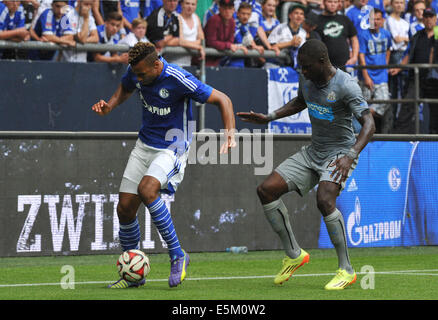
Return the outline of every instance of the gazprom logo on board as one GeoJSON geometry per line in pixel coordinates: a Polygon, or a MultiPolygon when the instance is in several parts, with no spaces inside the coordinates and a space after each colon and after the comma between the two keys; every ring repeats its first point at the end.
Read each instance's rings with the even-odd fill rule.
{"type": "MultiPolygon", "coordinates": [[[[361,216],[361,206],[359,197],[356,197],[354,211],[349,214],[346,227],[348,240],[354,246],[374,246],[373,243],[377,243],[383,241],[389,241],[401,238],[401,220],[382,221],[371,223],[364,223],[364,222],[361,216]]],[[[386,245],[387,243],[382,243],[382,245],[386,245]]]]}

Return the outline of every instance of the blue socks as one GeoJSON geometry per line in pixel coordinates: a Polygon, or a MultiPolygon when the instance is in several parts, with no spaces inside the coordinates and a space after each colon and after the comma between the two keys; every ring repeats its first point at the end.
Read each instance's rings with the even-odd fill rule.
{"type": "Polygon", "coordinates": [[[173,223],[170,213],[166,206],[164,202],[159,196],[155,201],[148,205],[147,206],[153,222],[163,239],[166,243],[168,247],[169,252],[169,256],[173,259],[176,257],[183,257],[184,253],[181,248],[173,223]]]}
{"type": "Polygon", "coordinates": [[[124,252],[125,251],[132,249],[139,249],[140,235],[140,230],[137,217],[133,220],[133,221],[126,224],[124,224],[120,223],[119,236],[120,243],[124,252]]]}
{"type": "MultiPolygon", "coordinates": [[[[166,206],[164,201],[159,197],[154,202],[147,206],[153,222],[168,247],[169,255],[172,259],[184,256],[184,253],[181,248],[173,223],[170,213],[166,206]]],[[[140,248],[139,244],[141,235],[137,216],[133,221],[126,224],[120,223],[119,236],[120,243],[123,251],[140,248]]]]}

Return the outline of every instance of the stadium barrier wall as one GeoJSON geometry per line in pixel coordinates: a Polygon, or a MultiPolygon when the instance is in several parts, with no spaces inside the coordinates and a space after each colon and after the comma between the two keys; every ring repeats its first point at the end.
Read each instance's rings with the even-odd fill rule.
{"type": "MultiPolygon", "coordinates": [[[[117,208],[119,184],[130,152],[137,138],[135,133],[45,132],[0,132],[0,229],[1,235],[0,256],[30,256],[100,254],[119,253],[117,208]]],[[[162,196],[170,209],[182,245],[189,251],[223,251],[231,245],[245,245],[251,250],[269,250],[281,248],[280,242],[267,222],[256,194],[256,186],[283,160],[310,142],[310,135],[276,135],[239,132],[238,147],[226,156],[218,156],[220,142],[217,134],[197,134],[192,146],[184,180],[173,197],[162,196]]],[[[414,136],[412,141],[393,136],[381,136],[364,149],[357,169],[348,181],[338,204],[344,215],[348,236],[349,246],[386,246],[438,244],[438,231],[437,192],[438,172],[434,158],[426,155],[438,152],[438,136],[414,136]]],[[[305,248],[330,248],[327,234],[315,201],[316,188],[303,197],[293,194],[284,195],[283,199],[288,209],[298,242],[305,248]]],[[[138,213],[142,233],[141,249],[148,253],[166,252],[165,246],[152,223],[146,209],[142,206],[138,213]]]]}
{"type": "MultiPolygon", "coordinates": [[[[13,130],[22,131],[100,131],[123,132],[138,131],[141,125],[142,113],[142,108],[136,93],[122,105],[105,117],[101,117],[91,111],[91,106],[101,99],[108,100],[114,92],[119,84],[122,76],[126,70],[126,66],[118,64],[94,63],[54,63],[39,61],[0,61],[0,86],[1,90],[0,109],[0,131],[7,131],[13,130]]],[[[206,68],[206,75],[207,83],[229,95],[233,102],[235,111],[246,111],[251,109],[257,112],[267,112],[267,77],[266,70],[257,69],[215,68],[206,68]]],[[[206,104],[205,110],[205,127],[217,131],[224,126],[216,106],[206,104]]],[[[236,119],[237,128],[262,128],[258,126],[244,123],[240,119],[236,119]]],[[[198,120],[198,109],[193,105],[194,120],[198,120]]],[[[196,75],[196,68],[191,67],[186,69],[196,75]]]]}

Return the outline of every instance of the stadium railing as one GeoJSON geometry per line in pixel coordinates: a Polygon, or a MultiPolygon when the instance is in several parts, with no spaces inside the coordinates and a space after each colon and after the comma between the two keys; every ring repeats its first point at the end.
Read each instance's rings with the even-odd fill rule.
{"type": "MultiPolygon", "coordinates": [[[[78,44],[74,47],[69,47],[47,42],[32,41],[18,42],[0,40],[0,50],[4,49],[27,50],[49,50],[53,51],[60,50],[73,49],[77,51],[98,52],[118,52],[120,53],[129,51],[129,46],[126,45],[102,44],[89,43],[85,44],[78,44]]],[[[285,52],[282,52],[277,56],[275,52],[271,50],[266,50],[262,56],[257,50],[248,50],[247,54],[240,50],[233,52],[229,50],[220,51],[213,48],[205,48],[206,56],[211,57],[221,57],[226,56],[252,58],[260,57],[269,58],[275,58],[283,60],[289,59],[289,55],[285,52]]],[[[187,55],[188,53],[192,55],[197,55],[200,53],[196,50],[183,48],[184,47],[165,47],[161,52],[162,56],[168,53],[174,55],[187,55]]],[[[199,124],[200,129],[205,128],[205,104],[197,104],[199,124]]],[[[197,75],[202,82],[206,83],[206,71],[205,60],[201,60],[197,75]]]]}
{"type": "MultiPolygon", "coordinates": [[[[376,100],[371,99],[367,101],[369,104],[374,103],[414,103],[416,115],[415,122],[415,133],[420,134],[420,103],[438,103],[438,99],[420,98],[420,69],[438,68],[438,64],[408,64],[406,65],[385,65],[363,66],[351,66],[354,69],[360,70],[364,68],[369,69],[389,69],[393,68],[408,69],[413,69],[414,73],[414,82],[415,90],[413,99],[398,99],[376,100]]],[[[220,57],[227,56],[239,58],[243,57],[248,58],[256,58],[260,57],[267,58],[274,58],[286,61],[291,58],[286,51],[283,51],[277,56],[275,52],[271,50],[265,50],[263,56],[256,50],[248,50],[247,54],[240,50],[233,52],[229,50],[220,51],[213,48],[206,47],[205,51],[207,57],[220,57]]],[[[64,50],[73,48],[47,42],[32,41],[18,42],[0,40],[0,50],[5,49],[28,50],[64,50]]],[[[87,44],[77,44],[73,49],[77,51],[98,52],[127,52],[130,47],[126,45],[100,44],[89,43],[87,44]]],[[[189,54],[196,55],[200,53],[196,50],[179,47],[165,47],[160,54],[185,55],[189,54]]],[[[199,129],[205,128],[205,105],[197,104],[198,108],[199,122],[199,129]]],[[[205,60],[201,60],[197,75],[202,82],[206,82],[206,71],[205,60]]]]}

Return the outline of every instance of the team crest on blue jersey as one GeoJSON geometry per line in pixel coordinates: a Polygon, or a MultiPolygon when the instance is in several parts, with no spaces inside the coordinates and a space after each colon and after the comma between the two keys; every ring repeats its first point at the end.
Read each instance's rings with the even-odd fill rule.
{"type": "Polygon", "coordinates": [[[334,91],[330,92],[327,96],[327,101],[330,102],[336,102],[336,95],[334,91]]]}
{"type": "Polygon", "coordinates": [[[167,89],[165,88],[163,88],[159,90],[159,94],[161,98],[162,97],[164,99],[169,97],[169,93],[167,89]]]}
{"type": "Polygon", "coordinates": [[[396,191],[400,188],[401,184],[401,174],[399,168],[395,167],[391,168],[388,174],[388,181],[390,188],[392,191],[396,191]]]}

